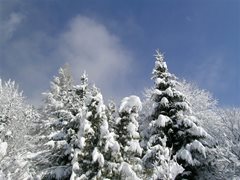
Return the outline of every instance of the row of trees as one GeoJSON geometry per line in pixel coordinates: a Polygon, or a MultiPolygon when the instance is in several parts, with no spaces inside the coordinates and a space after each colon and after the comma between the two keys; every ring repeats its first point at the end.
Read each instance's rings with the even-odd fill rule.
{"type": "Polygon", "coordinates": [[[100,91],[96,86],[89,83],[86,73],[82,75],[80,83],[75,86],[68,66],[60,68],[58,76],[53,79],[49,93],[44,93],[45,99],[42,109],[36,110],[27,104],[13,81],[0,83],[0,179],[127,179],[206,179],[232,179],[240,176],[240,109],[234,108],[226,109],[217,107],[217,103],[207,91],[201,90],[185,81],[181,81],[169,72],[163,56],[160,52],[157,52],[153,74],[154,86],[146,91],[145,98],[142,102],[139,97],[133,95],[122,99],[119,107],[113,102],[105,104],[100,91]]]}

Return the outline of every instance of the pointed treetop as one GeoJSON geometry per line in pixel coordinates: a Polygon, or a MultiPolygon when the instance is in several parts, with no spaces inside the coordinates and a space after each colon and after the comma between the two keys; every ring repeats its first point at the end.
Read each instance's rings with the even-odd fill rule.
{"type": "Polygon", "coordinates": [[[99,90],[95,84],[95,82],[92,86],[92,91],[94,95],[98,94],[99,92],[99,90]]]}
{"type": "Polygon", "coordinates": [[[60,68],[59,69],[59,74],[65,76],[70,77],[71,75],[71,69],[69,65],[70,64],[65,63],[67,64],[64,64],[64,66],[60,68]]]}
{"type": "Polygon", "coordinates": [[[159,51],[161,50],[157,49],[156,52],[156,54],[154,55],[157,61],[164,62],[164,54],[159,51]]]}
{"type": "Polygon", "coordinates": [[[84,85],[84,84],[88,84],[88,76],[85,70],[84,71],[80,79],[81,80],[81,84],[84,85]]]}
{"type": "Polygon", "coordinates": [[[163,53],[162,53],[158,50],[156,50],[156,54],[154,55],[156,60],[155,61],[155,66],[152,73],[154,75],[153,78],[153,79],[163,75],[162,73],[167,73],[167,74],[164,75],[171,75],[169,74],[168,74],[168,70],[166,62],[164,62],[164,57],[163,53]]]}
{"type": "Polygon", "coordinates": [[[56,83],[60,85],[60,86],[64,86],[69,87],[72,85],[73,81],[72,75],[71,73],[71,69],[69,65],[67,64],[66,63],[63,67],[59,68],[59,75],[58,77],[54,77],[55,84],[56,83]]]}

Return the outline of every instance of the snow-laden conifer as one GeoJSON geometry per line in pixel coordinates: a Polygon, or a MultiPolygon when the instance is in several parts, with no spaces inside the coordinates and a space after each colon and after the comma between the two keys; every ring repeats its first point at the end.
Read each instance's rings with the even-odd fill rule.
{"type": "Polygon", "coordinates": [[[68,179],[71,174],[71,169],[72,167],[71,162],[73,155],[73,146],[72,142],[75,136],[77,127],[74,122],[76,113],[76,106],[73,102],[77,97],[74,92],[70,70],[68,66],[59,69],[59,76],[55,77],[51,83],[51,87],[50,92],[44,93],[45,97],[45,103],[43,108],[41,129],[40,134],[37,140],[39,145],[36,151],[37,156],[34,156],[35,160],[35,164],[34,165],[38,175],[43,179],[68,179]]]}
{"type": "Polygon", "coordinates": [[[122,179],[131,179],[136,180],[140,179],[142,170],[141,156],[142,154],[142,148],[140,145],[140,137],[138,128],[139,128],[138,122],[137,117],[138,119],[138,113],[142,108],[142,104],[139,97],[132,95],[133,96],[125,97],[122,101],[119,110],[119,117],[117,120],[116,129],[117,139],[120,145],[122,160],[119,170],[120,170],[120,174],[122,179]]]}
{"type": "Polygon", "coordinates": [[[98,89],[94,85],[90,93],[89,93],[85,101],[86,109],[85,107],[81,118],[79,130],[78,135],[78,152],[76,152],[73,161],[73,171],[71,179],[95,179],[114,178],[117,174],[117,167],[116,159],[119,155],[120,148],[118,144],[114,138],[114,133],[109,131],[108,121],[106,113],[106,106],[104,105],[102,96],[98,89]]]}
{"type": "Polygon", "coordinates": [[[197,120],[192,114],[189,104],[183,94],[176,89],[177,82],[175,76],[169,73],[166,62],[164,62],[164,58],[162,54],[157,51],[156,57],[155,66],[153,70],[153,79],[155,82],[155,87],[152,93],[152,100],[154,101],[154,105],[153,112],[150,118],[151,122],[149,124],[149,132],[150,134],[148,142],[148,149],[147,153],[144,158],[146,165],[162,166],[158,156],[159,152],[157,150],[154,154],[155,149],[162,149],[160,148],[155,148],[159,146],[164,146],[162,139],[166,137],[166,147],[171,148],[172,153],[171,157],[176,156],[177,162],[184,167],[185,170],[182,174],[182,176],[193,177],[196,172],[196,167],[201,164],[200,160],[205,157],[205,148],[202,142],[203,139],[208,136],[208,135],[204,129],[198,125],[197,120]]]}

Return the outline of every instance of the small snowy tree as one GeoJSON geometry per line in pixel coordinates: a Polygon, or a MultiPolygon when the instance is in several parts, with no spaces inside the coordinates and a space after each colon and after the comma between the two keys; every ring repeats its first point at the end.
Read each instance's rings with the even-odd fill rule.
{"type": "Polygon", "coordinates": [[[126,97],[123,99],[119,110],[119,117],[117,121],[116,128],[117,139],[120,145],[121,152],[122,158],[122,162],[120,168],[120,172],[122,179],[126,179],[129,178],[133,179],[137,179],[141,176],[142,168],[141,158],[142,154],[142,149],[140,145],[140,136],[138,130],[139,125],[137,120],[138,116],[138,112],[142,110],[142,104],[139,97],[132,95],[133,96],[126,97]]]}
{"type": "Polygon", "coordinates": [[[28,150],[29,130],[32,124],[32,121],[38,117],[38,113],[30,106],[25,102],[25,98],[19,90],[15,82],[10,80],[6,82],[2,82],[0,78],[0,173],[3,177],[5,173],[7,179],[23,179],[28,176],[28,164],[25,158],[25,154],[26,154],[28,150]]]}
{"type": "Polygon", "coordinates": [[[118,143],[114,139],[114,133],[109,132],[108,121],[106,114],[106,106],[104,105],[102,96],[98,89],[94,86],[92,89],[91,93],[86,99],[86,108],[83,112],[80,124],[78,135],[78,151],[75,155],[73,161],[73,171],[71,179],[96,179],[113,178],[117,170],[117,166],[115,158],[117,158],[119,151],[119,147],[118,143]]]}
{"type": "Polygon", "coordinates": [[[182,177],[194,177],[196,173],[196,167],[201,164],[201,158],[205,158],[205,148],[202,141],[207,135],[206,131],[198,125],[198,121],[196,117],[194,117],[187,101],[183,94],[176,89],[177,82],[175,76],[169,73],[165,62],[162,54],[157,51],[156,58],[155,67],[153,71],[153,78],[155,81],[155,88],[152,95],[152,99],[154,102],[154,108],[153,113],[151,116],[151,121],[149,125],[150,129],[150,135],[148,145],[149,152],[145,155],[150,157],[145,159],[148,165],[150,160],[154,165],[156,161],[157,162],[161,162],[157,155],[159,153],[152,154],[153,149],[157,146],[163,146],[162,140],[166,135],[166,147],[171,148],[172,150],[172,157],[176,155],[177,162],[184,167],[185,171],[182,173],[182,177]],[[151,156],[147,155],[151,152],[151,156]]]}

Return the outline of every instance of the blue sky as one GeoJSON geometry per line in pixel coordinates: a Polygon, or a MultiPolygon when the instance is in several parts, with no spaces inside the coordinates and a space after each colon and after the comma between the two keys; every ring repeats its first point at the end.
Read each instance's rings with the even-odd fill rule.
{"type": "Polygon", "coordinates": [[[49,83],[53,76],[57,74],[58,68],[68,62],[72,68],[73,74],[77,82],[83,71],[87,70],[91,81],[101,88],[104,95],[118,99],[133,94],[142,95],[144,88],[152,86],[153,82],[150,79],[154,61],[153,55],[156,49],[160,49],[165,55],[170,71],[179,77],[195,83],[201,88],[209,91],[218,99],[221,106],[240,106],[240,76],[238,71],[240,67],[240,0],[204,0],[200,1],[194,0],[133,0],[129,1],[93,0],[84,1],[80,0],[63,1],[53,0],[0,0],[0,77],[5,80],[10,78],[16,80],[32,103],[38,103],[41,98],[41,93],[49,89],[49,83]]]}

